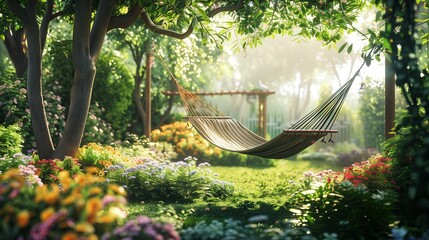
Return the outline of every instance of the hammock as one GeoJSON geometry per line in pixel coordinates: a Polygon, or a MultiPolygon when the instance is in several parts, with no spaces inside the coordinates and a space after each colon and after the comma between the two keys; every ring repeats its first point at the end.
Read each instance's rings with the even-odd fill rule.
{"type": "Polygon", "coordinates": [[[254,133],[239,122],[231,117],[222,113],[212,106],[181,86],[177,80],[169,70],[177,86],[180,97],[187,113],[187,119],[192,125],[207,141],[224,150],[267,158],[280,159],[290,157],[300,152],[322,138],[322,142],[326,142],[325,137],[330,134],[329,142],[332,142],[332,134],[338,131],[331,129],[337,117],[349,90],[354,80],[363,66],[363,63],[355,75],[320,105],[306,115],[300,120],[271,140],[268,140],[254,133]]]}

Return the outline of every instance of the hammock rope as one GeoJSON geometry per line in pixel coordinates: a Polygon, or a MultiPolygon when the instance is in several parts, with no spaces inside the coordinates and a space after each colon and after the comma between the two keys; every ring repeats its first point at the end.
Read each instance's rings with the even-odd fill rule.
{"type": "Polygon", "coordinates": [[[174,76],[161,56],[157,54],[174,81],[177,87],[179,95],[186,111],[188,120],[197,131],[201,135],[209,142],[224,150],[257,156],[267,158],[285,158],[293,156],[313,144],[320,139],[325,143],[325,135],[331,134],[330,142],[332,142],[332,133],[338,132],[335,130],[331,130],[349,91],[355,79],[364,65],[362,64],[350,80],[349,80],[321,104],[280,134],[272,139],[268,140],[254,133],[239,122],[231,117],[227,116],[205,101],[183,87],[174,76]]]}

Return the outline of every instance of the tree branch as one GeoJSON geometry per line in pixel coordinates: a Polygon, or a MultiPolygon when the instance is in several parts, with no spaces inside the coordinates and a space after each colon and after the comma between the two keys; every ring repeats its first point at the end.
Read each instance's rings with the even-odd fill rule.
{"type": "Polygon", "coordinates": [[[218,14],[222,12],[228,12],[235,11],[240,9],[244,6],[243,1],[244,0],[239,0],[237,4],[233,5],[230,5],[219,7],[209,10],[207,16],[211,18],[218,14]]]}
{"type": "Polygon", "coordinates": [[[140,5],[136,4],[134,4],[125,15],[117,16],[112,16],[109,23],[107,30],[108,31],[115,28],[126,28],[130,26],[139,16],[143,8],[140,5]]]}
{"type": "Polygon", "coordinates": [[[152,31],[156,33],[160,34],[179,39],[184,39],[188,37],[193,31],[196,23],[196,19],[194,18],[188,28],[186,32],[182,33],[178,33],[174,31],[167,29],[162,28],[158,26],[154,23],[153,22],[148,14],[145,10],[141,10],[141,17],[147,27],[152,31]]]}
{"type": "Polygon", "coordinates": [[[72,4],[71,3],[67,4],[61,11],[56,12],[51,15],[51,19],[49,20],[52,20],[58,17],[63,15],[68,12],[72,10],[72,4]]]}
{"type": "Polygon", "coordinates": [[[44,14],[40,28],[41,49],[42,53],[44,48],[46,40],[48,29],[49,24],[52,18],[53,8],[53,0],[48,0],[46,4],[47,4],[45,14],[44,14]]]}

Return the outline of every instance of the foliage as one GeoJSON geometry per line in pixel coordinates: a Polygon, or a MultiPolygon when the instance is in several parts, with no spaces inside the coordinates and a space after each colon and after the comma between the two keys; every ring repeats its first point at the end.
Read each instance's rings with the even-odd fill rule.
{"type": "Polygon", "coordinates": [[[378,84],[380,85],[372,86],[370,84],[366,84],[364,89],[360,93],[360,98],[361,104],[359,110],[363,128],[364,138],[364,143],[366,148],[378,148],[380,140],[384,135],[384,85],[378,84]]]}
{"type": "Polygon", "coordinates": [[[10,125],[6,127],[7,126],[0,125],[0,156],[8,155],[12,155],[21,151],[22,143],[23,143],[23,139],[19,133],[20,129],[16,124],[14,125],[10,125]]]}
{"type": "Polygon", "coordinates": [[[32,158],[21,153],[17,153],[11,156],[7,155],[0,157],[0,174],[2,174],[8,170],[10,169],[17,168],[18,168],[19,165],[27,165],[31,160],[32,162],[32,158]]]}
{"type": "Polygon", "coordinates": [[[338,184],[335,179],[337,173],[328,172],[318,175],[306,174],[302,189],[294,196],[295,207],[291,209],[296,219],[291,219],[297,226],[309,228],[312,234],[320,238],[326,233],[335,233],[341,239],[378,239],[387,237],[390,225],[396,220],[394,213],[394,209],[396,198],[392,191],[384,190],[379,190],[372,192],[366,189],[363,185],[355,186],[350,181],[344,181],[338,184]]]}
{"type": "MultiPolygon", "coordinates": [[[[130,111],[132,104],[133,81],[132,76],[124,61],[118,53],[114,54],[114,51],[105,49],[107,51],[103,51],[97,64],[97,73],[94,84],[94,89],[92,97],[92,108],[97,109],[105,109],[104,111],[95,113],[97,117],[103,120],[111,125],[111,129],[106,129],[100,128],[104,131],[100,134],[111,134],[116,141],[124,138],[132,120],[132,115],[133,111],[130,111]]],[[[99,141],[100,143],[107,144],[110,142],[107,138],[104,142],[99,141]]],[[[88,139],[87,139],[87,142],[94,142],[88,139]]]]}
{"type": "Polygon", "coordinates": [[[94,143],[107,144],[113,142],[114,138],[113,130],[111,124],[107,121],[101,118],[101,117],[107,110],[99,106],[96,102],[90,109],[88,115],[82,140],[82,144],[94,143]]]}
{"type": "Polygon", "coordinates": [[[291,226],[287,226],[283,228],[274,228],[263,223],[267,219],[267,215],[257,215],[249,218],[247,223],[230,218],[225,219],[221,221],[217,220],[214,220],[208,223],[204,221],[199,222],[195,226],[186,228],[181,230],[180,234],[183,240],[204,240],[227,239],[235,240],[244,239],[254,240],[273,239],[306,239],[311,240],[316,239],[304,228],[296,228],[291,226]]]}
{"type": "MultiPolygon", "coordinates": [[[[0,96],[7,100],[0,103],[0,119],[4,119],[4,124],[9,125],[18,124],[21,130],[20,132],[24,139],[24,150],[28,150],[34,148],[34,138],[31,126],[31,120],[29,112],[26,94],[25,82],[19,79],[15,80],[12,75],[8,74],[4,76],[3,83],[0,87],[0,96]]],[[[61,103],[61,98],[48,89],[44,91],[45,106],[47,114],[47,119],[49,123],[49,128],[53,136],[53,140],[59,140],[61,132],[64,126],[62,119],[64,119],[65,109],[61,103]]],[[[61,89],[61,85],[56,87],[61,89]]]]}
{"type": "Polygon", "coordinates": [[[0,176],[1,201],[0,208],[0,234],[7,239],[17,239],[21,238],[28,239],[55,239],[60,238],[75,239],[79,236],[90,238],[100,236],[111,228],[113,224],[117,224],[127,215],[124,208],[126,202],[124,189],[116,185],[110,184],[105,190],[96,185],[101,180],[90,173],[78,175],[73,179],[68,172],[64,171],[58,174],[60,185],[56,184],[37,186],[28,185],[24,177],[16,170],[10,170],[0,176]]]}
{"type": "Polygon", "coordinates": [[[140,164],[130,168],[122,165],[113,165],[107,168],[107,177],[112,181],[118,184],[126,186],[131,198],[135,200],[160,199],[161,200],[178,200],[185,199],[190,200],[203,197],[206,198],[224,198],[230,196],[233,192],[233,188],[232,184],[216,179],[217,175],[207,168],[209,164],[202,164],[196,165],[196,159],[188,157],[185,161],[173,162],[172,163],[167,161],[161,162],[147,159],[140,164]]]}
{"type": "Polygon", "coordinates": [[[419,5],[412,1],[393,1],[387,3],[387,8],[392,10],[385,13],[386,27],[382,34],[386,49],[391,53],[392,68],[396,76],[396,83],[400,88],[407,103],[407,109],[408,115],[396,123],[395,133],[403,138],[401,142],[403,148],[399,151],[410,151],[401,155],[409,157],[395,160],[395,164],[408,165],[407,169],[411,170],[408,176],[410,180],[406,190],[400,192],[403,209],[401,211],[403,216],[402,223],[407,226],[421,230],[429,229],[429,191],[427,184],[429,177],[428,159],[429,151],[428,115],[429,109],[429,78],[427,60],[428,18],[427,14],[419,14],[419,10],[427,13],[428,1],[421,1],[419,5]]]}
{"type": "Polygon", "coordinates": [[[212,145],[207,141],[194,129],[189,127],[187,123],[183,122],[173,122],[175,123],[165,125],[158,129],[153,130],[151,136],[154,141],[164,141],[172,144],[175,150],[178,154],[179,158],[184,158],[188,156],[191,156],[195,157],[201,161],[205,161],[210,162],[211,165],[238,166],[263,166],[268,167],[274,165],[274,160],[245,155],[224,151],[212,145]]]}

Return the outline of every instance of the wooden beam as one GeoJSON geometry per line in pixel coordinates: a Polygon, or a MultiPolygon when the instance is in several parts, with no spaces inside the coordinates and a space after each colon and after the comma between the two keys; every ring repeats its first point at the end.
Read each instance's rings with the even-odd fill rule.
{"type": "MultiPolygon", "coordinates": [[[[265,96],[275,94],[275,91],[251,91],[239,90],[237,91],[229,91],[209,92],[192,92],[192,94],[201,96],[205,96],[224,95],[260,95],[265,96]]],[[[175,95],[179,95],[179,93],[175,91],[165,91],[162,93],[168,96],[175,95]]]]}

